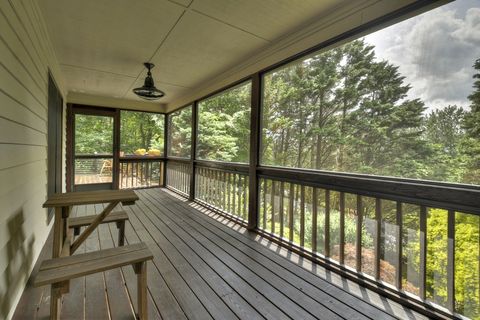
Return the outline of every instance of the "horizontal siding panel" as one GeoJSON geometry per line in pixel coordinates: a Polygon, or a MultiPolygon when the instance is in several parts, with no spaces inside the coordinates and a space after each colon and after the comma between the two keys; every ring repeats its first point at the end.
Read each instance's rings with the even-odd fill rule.
{"type": "Polygon", "coordinates": [[[40,71],[47,67],[45,59],[44,61],[39,53],[38,48],[36,47],[33,39],[26,29],[26,21],[22,21],[19,19],[20,13],[15,10],[12,6],[10,1],[0,1],[0,8],[20,38],[25,45],[37,66],[40,67],[40,71]]]}
{"type": "MultiPolygon", "coordinates": [[[[28,234],[34,233],[36,228],[39,226],[47,227],[47,209],[39,209],[45,201],[45,199],[42,193],[46,187],[37,185],[31,187],[34,195],[32,198],[24,200],[24,202],[14,201],[19,203],[17,203],[9,208],[10,216],[14,216],[16,214],[21,213],[24,226],[22,230],[28,234]]],[[[10,219],[4,221],[0,221],[0,247],[5,245],[8,241],[11,235],[9,228],[9,223],[10,219]]],[[[22,199],[22,190],[18,188],[10,193],[11,199],[22,199]]]]}
{"type": "Polygon", "coordinates": [[[47,127],[46,114],[41,116],[36,114],[8,96],[4,93],[0,91],[0,104],[2,111],[1,116],[5,118],[32,128],[47,134],[47,127]]]}
{"type": "Polygon", "coordinates": [[[42,60],[45,65],[49,64],[48,57],[50,53],[48,52],[47,44],[42,37],[43,36],[39,33],[38,22],[31,12],[32,7],[33,6],[29,4],[25,5],[25,1],[15,1],[9,0],[13,6],[22,21],[25,28],[31,39],[33,44],[37,49],[42,60]]]}
{"type": "MultiPolygon", "coordinates": [[[[37,161],[21,166],[1,171],[0,172],[0,181],[7,181],[10,183],[4,183],[0,184],[0,198],[4,195],[9,193],[16,188],[27,183],[31,183],[37,185],[46,185],[47,181],[46,173],[47,173],[46,161],[37,161]]],[[[24,200],[31,196],[31,195],[24,192],[24,200]]],[[[4,209],[2,206],[2,213],[4,209]]]]}
{"type": "Polygon", "coordinates": [[[0,170],[4,170],[8,168],[16,167],[37,161],[44,160],[47,158],[47,148],[44,146],[16,145],[4,144],[0,144],[0,170]]]}
{"type": "MultiPolygon", "coordinates": [[[[8,296],[8,300],[3,301],[0,311],[0,319],[8,319],[12,315],[25,284],[48,234],[47,209],[41,208],[47,193],[47,140],[48,70],[52,72],[58,85],[62,85],[59,65],[49,39],[45,24],[35,1],[11,0],[1,0],[0,5],[0,209],[0,299],[8,296]]],[[[65,92],[61,86],[60,92],[65,92]]]]}
{"type": "Polygon", "coordinates": [[[4,213],[8,212],[10,214],[0,216],[0,224],[4,224],[10,219],[10,215],[14,213],[19,208],[25,206],[26,210],[24,210],[30,214],[27,216],[44,216],[45,209],[41,208],[46,198],[46,177],[41,177],[42,173],[38,173],[37,177],[32,177],[38,180],[30,180],[23,178],[23,181],[18,182],[8,190],[4,190],[4,193],[0,194],[0,204],[4,213]],[[25,198],[25,194],[29,194],[29,198],[25,198]]]}
{"type": "Polygon", "coordinates": [[[37,114],[41,115],[45,113],[47,109],[46,106],[46,102],[43,104],[38,101],[36,96],[35,97],[19,83],[17,79],[11,75],[9,71],[0,63],[0,74],[2,75],[0,78],[0,89],[7,94],[12,97],[23,105],[26,106],[37,114]]]}
{"type": "Polygon", "coordinates": [[[48,83],[40,71],[39,66],[37,66],[24,45],[17,36],[13,30],[4,17],[3,13],[0,9],[0,30],[3,30],[0,34],[0,40],[4,42],[7,47],[14,53],[25,67],[31,74],[35,81],[39,86],[43,88],[47,88],[48,83]]]}
{"type": "Polygon", "coordinates": [[[47,138],[45,133],[41,133],[32,129],[15,123],[5,119],[0,118],[0,143],[19,144],[23,144],[45,146],[47,145],[47,138]]]}
{"type": "Polygon", "coordinates": [[[45,90],[37,83],[29,72],[21,63],[18,58],[7,46],[4,41],[0,41],[0,56],[2,56],[2,60],[1,62],[5,68],[9,70],[20,83],[26,88],[27,88],[30,93],[40,101],[46,101],[47,97],[45,90]]]}

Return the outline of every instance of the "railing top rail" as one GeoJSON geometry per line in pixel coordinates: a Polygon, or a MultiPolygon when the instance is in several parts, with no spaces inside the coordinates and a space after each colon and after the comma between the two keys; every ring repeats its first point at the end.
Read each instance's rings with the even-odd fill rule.
{"type": "Polygon", "coordinates": [[[235,163],[221,162],[217,161],[201,160],[195,160],[195,163],[197,167],[201,167],[220,170],[232,172],[242,174],[248,174],[249,170],[249,165],[247,164],[235,163]]]}
{"type": "Polygon", "coordinates": [[[120,157],[119,160],[121,163],[128,162],[136,162],[161,161],[165,161],[165,157],[149,156],[129,156],[125,157],[120,157]]]}
{"type": "Polygon", "coordinates": [[[305,170],[281,168],[269,167],[259,167],[257,171],[260,177],[267,178],[272,178],[277,180],[324,188],[375,197],[436,207],[477,214],[480,215],[480,189],[474,186],[440,183],[429,183],[426,181],[418,182],[414,180],[400,179],[391,179],[354,175],[319,172],[311,170],[305,170]]]}

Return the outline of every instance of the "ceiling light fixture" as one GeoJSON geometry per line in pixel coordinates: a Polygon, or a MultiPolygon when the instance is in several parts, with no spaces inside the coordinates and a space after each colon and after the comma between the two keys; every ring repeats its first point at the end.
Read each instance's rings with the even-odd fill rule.
{"type": "Polygon", "coordinates": [[[165,93],[155,87],[153,78],[151,74],[151,70],[154,66],[154,64],[152,63],[146,62],[145,61],[144,66],[148,69],[147,76],[145,79],[144,84],[142,87],[140,87],[133,89],[133,92],[140,97],[147,100],[155,100],[165,96],[165,93]]]}

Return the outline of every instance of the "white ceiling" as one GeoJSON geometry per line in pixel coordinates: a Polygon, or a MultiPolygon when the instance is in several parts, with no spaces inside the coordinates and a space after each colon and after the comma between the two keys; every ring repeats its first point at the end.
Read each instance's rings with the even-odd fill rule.
{"type": "Polygon", "coordinates": [[[70,92],[124,99],[139,100],[132,92],[133,87],[141,86],[146,73],[142,63],[149,60],[156,64],[153,74],[157,87],[167,93],[158,103],[169,103],[253,55],[273,45],[275,41],[308,24],[316,18],[340,4],[342,0],[137,0],[40,0],[40,4],[67,87],[70,92]]]}

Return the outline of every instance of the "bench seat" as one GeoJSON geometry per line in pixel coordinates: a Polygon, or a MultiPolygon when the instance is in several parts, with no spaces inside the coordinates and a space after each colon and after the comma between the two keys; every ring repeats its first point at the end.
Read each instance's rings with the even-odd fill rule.
{"type": "MultiPolygon", "coordinates": [[[[129,219],[127,213],[124,211],[115,211],[117,212],[112,212],[106,216],[104,220],[100,223],[116,223],[118,230],[119,228],[118,243],[119,247],[124,245],[125,229],[125,221],[129,219]]],[[[80,228],[86,226],[90,225],[96,217],[98,215],[89,215],[85,216],[69,218],[68,223],[69,221],[69,228],[74,229],[74,235],[77,236],[80,234],[80,228]]]]}
{"type": "Polygon", "coordinates": [[[99,272],[105,271],[123,266],[132,265],[137,276],[138,312],[139,319],[147,319],[147,290],[146,261],[153,259],[153,255],[145,243],[139,243],[130,245],[70,256],[56,258],[43,261],[35,278],[34,283],[36,287],[52,284],[51,307],[51,319],[58,319],[60,311],[58,306],[58,302],[62,294],[68,292],[69,280],[99,272]]]}
{"type": "Polygon", "coordinates": [[[43,261],[34,282],[34,286],[41,286],[64,281],[99,272],[127,265],[130,265],[153,259],[153,255],[144,243],[135,244],[97,251],[89,253],[78,254],[71,256],[57,258],[43,261]]]}

